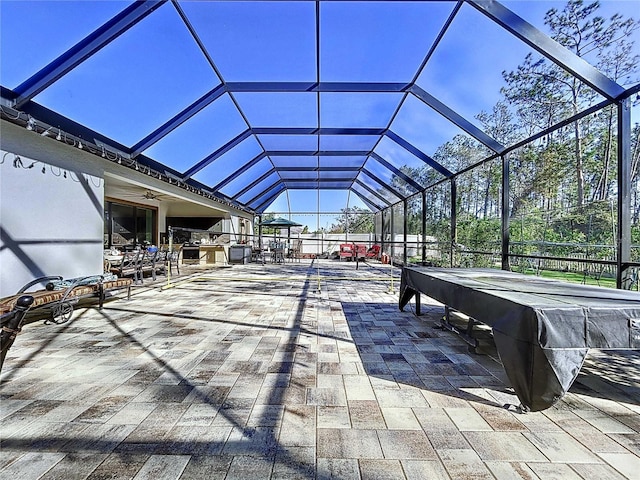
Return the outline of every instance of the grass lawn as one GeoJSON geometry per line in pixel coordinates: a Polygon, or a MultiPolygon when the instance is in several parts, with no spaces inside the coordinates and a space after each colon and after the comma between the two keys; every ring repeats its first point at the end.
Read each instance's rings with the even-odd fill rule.
{"type": "MultiPolygon", "coordinates": [[[[544,270],[539,270],[539,276],[564,281],[582,284],[600,286],[610,288],[616,288],[616,278],[604,277],[604,276],[598,281],[595,274],[586,276],[581,273],[544,270]]],[[[523,273],[531,275],[535,275],[537,273],[532,269],[526,269],[523,273]]]]}
{"type": "MultiPolygon", "coordinates": [[[[602,276],[598,281],[596,272],[586,276],[582,273],[572,272],[568,272],[540,269],[537,274],[535,269],[529,268],[523,269],[514,265],[512,269],[514,272],[523,273],[527,275],[536,275],[547,278],[574,283],[598,286],[616,289],[616,278],[608,276],[602,276]]],[[[420,257],[415,257],[410,260],[416,263],[420,262],[420,257]]]]}

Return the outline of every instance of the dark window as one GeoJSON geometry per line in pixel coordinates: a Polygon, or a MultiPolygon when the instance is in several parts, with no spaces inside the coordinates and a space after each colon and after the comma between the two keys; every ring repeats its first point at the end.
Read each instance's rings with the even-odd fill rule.
{"type": "Polygon", "coordinates": [[[106,202],[105,211],[105,248],[118,247],[128,249],[155,243],[157,227],[157,210],[132,205],[127,205],[111,202],[106,202]]]}

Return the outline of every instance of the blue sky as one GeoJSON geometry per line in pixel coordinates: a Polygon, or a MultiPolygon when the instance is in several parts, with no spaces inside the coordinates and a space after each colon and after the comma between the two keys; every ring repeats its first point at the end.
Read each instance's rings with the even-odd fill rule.
{"type": "MultiPolygon", "coordinates": [[[[36,101],[86,125],[129,147],[221,82],[219,77],[196,45],[172,4],[167,3],[36,97],[36,101]]],[[[320,80],[338,82],[409,82],[413,80],[425,55],[455,3],[451,2],[375,2],[327,2],[320,6],[320,80]]],[[[315,2],[277,2],[261,3],[186,1],[180,3],[225,81],[275,81],[312,82],[316,80],[315,2]]],[[[242,132],[250,125],[317,127],[319,116],[321,127],[387,127],[401,95],[392,93],[364,94],[322,93],[318,114],[316,93],[236,93],[233,98],[226,94],[143,153],[183,172],[242,132]],[[239,114],[234,101],[243,109],[239,114]]],[[[425,69],[418,75],[416,83],[472,122],[480,111],[490,109],[499,98],[503,70],[514,70],[530,49],[465,4],[425,69]]],[[[127,6],[129,2],[102,0],[0,0],[0,84],[12,89],[127,6]]],[[[410,96],[392,124],[392,129],[430,155],[460,130],[410,96]]],[[[249,139],[193,176],[199,181],[213,186],[261,151],[260,140],[267,149],[317,149],[317,137],[264,136],[249,139]]],[[[316,212],[318,192],[293,190],[280,196],[269,210],[281,212],[289,210],[316,212]]],[[[503,3],[528,21],[543,29],[542,18],[550,7],[562,8],[564,2],[511,0],[503,3]]],[[[336,212],[348,205],[366,207],[355,194],[339,191],[321,191],[319,210],[336,212]]],[[[418,161],[387,138],[375,150],[397,166],[418,161]]],[[[616,12],[639,17],[639,0],[603,1],[600,12],[607,17],[616,12]]],[[[266,159],[223,188],[230,195],[272,167],[266,159]]],[[[372,138],[351,138],[323,138],[321,148],[370,148],[372,138]]],[[[635,32],[636,50],[640,49],[640,32],[635,32]]]]}

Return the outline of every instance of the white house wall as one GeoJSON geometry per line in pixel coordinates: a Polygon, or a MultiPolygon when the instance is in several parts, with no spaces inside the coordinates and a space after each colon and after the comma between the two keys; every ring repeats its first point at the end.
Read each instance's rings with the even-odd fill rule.
{"type": "Polygon", "coordinates": [[[12,295],[23,285],[39,276],[58,275],[68,278],[102,273],[104,181],[99,168],[92,162],[81,162],[86,154],[74,151],[74,147],[63,145],[45,138],[39,139],[36,134],[2,121],[0,184],[0,296],[12,295]]]}
{"type": "Polygon", "coordinates": [[[158,232],[166,231],[166,216],[225,216],[225,231],[232,231],[229,217],[233,215],[237,226],[237,214],[250,220],[251,216],[161,181],[141,172],[130,169],[49,137],[45,137],[9,122],[0,120],[0,151],[2,163],[0,167],[0,296],[11,295],[28,282],[40,276],[55,275],[71,278],[79,276],[101,274],[103,269],[105,178],[107,182],[117,179],[143,187],[147,185],[164,194],[172,196],[177,200],[149,202],[139,199],[138,203],[158,206],[158,232]]]}

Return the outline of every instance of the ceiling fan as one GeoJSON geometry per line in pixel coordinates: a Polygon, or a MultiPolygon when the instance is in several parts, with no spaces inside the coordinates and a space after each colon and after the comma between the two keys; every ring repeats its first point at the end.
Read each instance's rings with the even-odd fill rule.
{"type": "Polygon", "coordinates": [[[148,200],[156,200],[160,201],[159,196],[147,190],[142,197],[148,200]]]}
{"type": "Polygon", "coordinates": [[[166,200],[170,198],[168,195],[146,188],[140,186],[130,185],[120,185],[116,184],[111,186],[106,193],[109,197],[127,199],[131,201],[141,200],[158,201],[166,200]]]}

